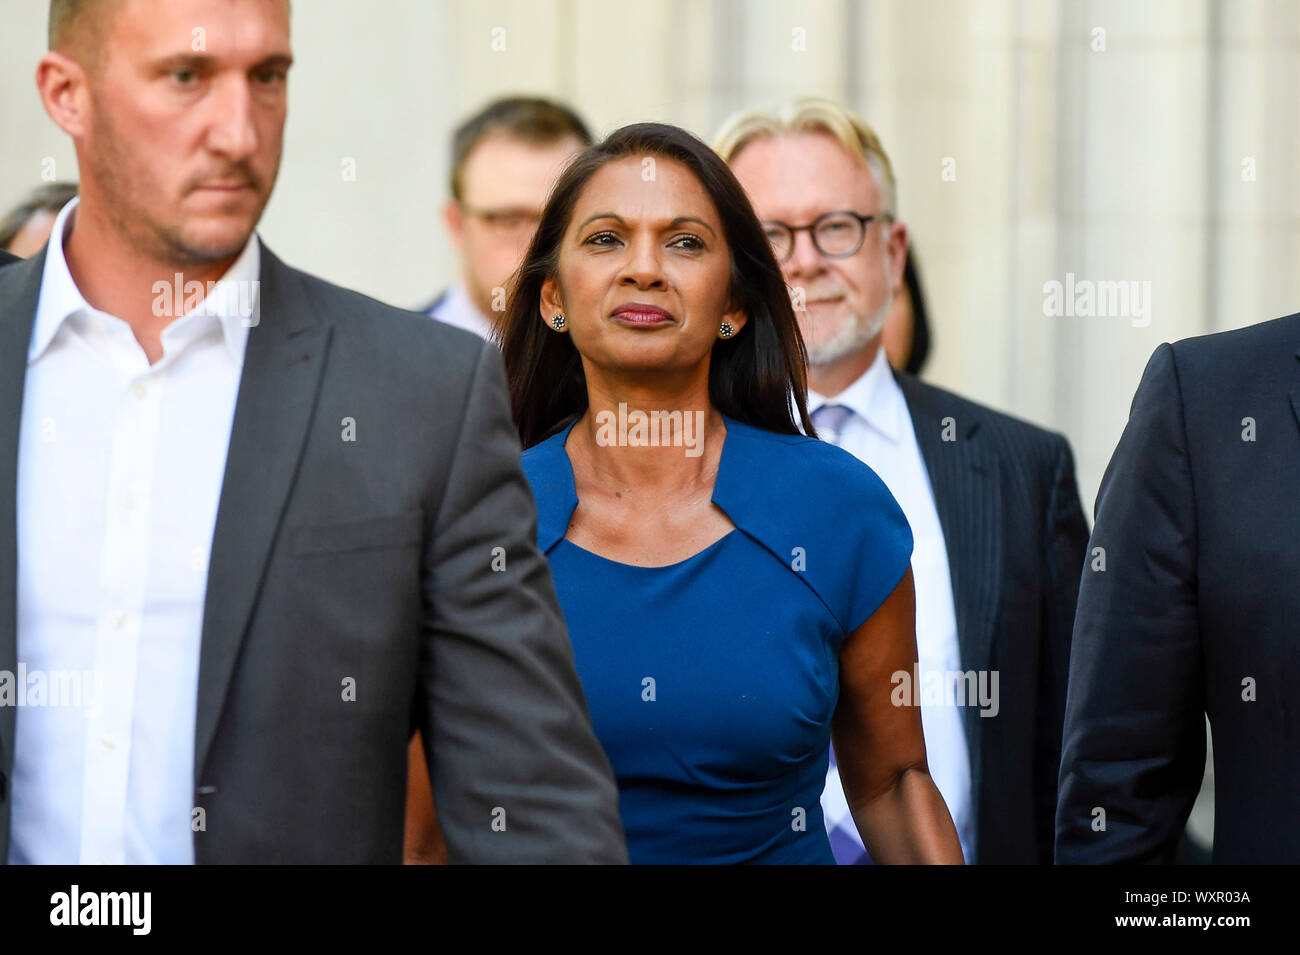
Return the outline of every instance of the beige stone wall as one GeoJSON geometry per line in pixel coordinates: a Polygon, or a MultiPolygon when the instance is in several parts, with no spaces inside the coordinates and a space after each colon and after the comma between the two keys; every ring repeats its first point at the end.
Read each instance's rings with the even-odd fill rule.
{"type": "MultiPolygon", "coordinates": [[[[921,252],[936,331],[930,379],[1067,434],[1075,446],[1086,507],[1090,506],[1146,359],[1157,343],[1288,314],[1300,304],[1300,198],[1297,124],[1300,99],[1300,5],[1287,0],[649,0],[303,0],[294,6],[295,66],[284,167],[262,229],[266,241],[292,263],[398,304],[413,305],[445,283],[455,271],[436,216],[445,192],[447,134],[458,118],[499,92],[540,91],[571,99],[599,132],[646,118],[679,123],[708,138],[729,112],[808,93],[844,98],[876,125],[899,170],[901,211],[921,252]],[[1151,283],[1151,319],[1044,316],[1044,283],[1067,276],[1094,281],[1151,283]],[[342,163],[356,162],[356,182],[343,182],[342,163]]],[[[62,176],[74,171],[73,151],[40,110],[31,76],[43,48],[45,5],[41,0],[0,0],[0,204],[8,205],[37,181],[48,156],[62,176]]]]}

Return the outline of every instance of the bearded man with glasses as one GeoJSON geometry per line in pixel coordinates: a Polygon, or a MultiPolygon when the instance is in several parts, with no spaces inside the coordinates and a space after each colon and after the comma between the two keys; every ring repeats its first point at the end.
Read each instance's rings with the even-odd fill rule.
{"type": "MultiPolygon", "coordinates": [[[[1051,863],[1054,814],[1072,626],[1088,534],[1076,485],[1072,455],[1067,439],[889,369],[880,336],[893,298],[902,288],[909,233],[898,218],[893,167],[877,137],[862,119],[832,101],[805,100],[783,115],[747,113],[726,123],[714,147],[731,166],[762,221],[792,294],[809,361],[808,409],[820,437],[843,447],[876,470],[902,508],[913,530],[918,665],[915,673],[892,675],[898,705],[920,705],[930,773],[945,799],[968,863],[1051,863]]],[[[840,863],[868,863],[832,758],[822,804],[833,850],[840,863]]]]}

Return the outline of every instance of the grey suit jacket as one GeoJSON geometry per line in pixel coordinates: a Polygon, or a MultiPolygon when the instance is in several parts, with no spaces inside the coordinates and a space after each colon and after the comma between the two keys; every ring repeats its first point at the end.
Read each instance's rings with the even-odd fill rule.
{"type": "MultiPolygon", "coordinates": [[[[212,546],[202,630],[195,747],[194,802],[206,824],[193,838],[200,863],[287,862],[400,863],[402,856],[408,742],[414,729],[422,731],[439,817],[452,862],[624,862],[626,853],[612,772],[593,732],[546,559],[535,548],[536,510],[523,474],[498,350],[475,336],[388,306],[289,268],[263,249],[259,324],[250,330],[212,546]]],[[[45,253],[0,269],[0,670],[16,670],[16,464],[27,353],[45,253]]],[[[0,708],[0,861],[8,851],[16,708],[0,708]]]]}

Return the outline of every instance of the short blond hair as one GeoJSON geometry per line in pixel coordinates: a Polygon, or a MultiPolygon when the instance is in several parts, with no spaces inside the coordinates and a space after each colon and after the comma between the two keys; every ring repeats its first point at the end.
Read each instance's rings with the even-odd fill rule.
{"type": "Polygon", "coordinates": [[[727,120],[714,138],[714,150],[729,164],[753,139],[807,132],[820,132],[832,136],[851,154],[863,161],[872,172],[886,212],[897,215],[897,188],[892,165],[877,135],[863,119],[851,110],[831,100],[819,98],[803,98],[779,112],[746,111],[727,120]]]}
{"type": "Polygon", "coordinates": [[[98,61],[107,32],[108,4],[103,0],[49,0],[48,31],[49,49],[65,52],[78,52],[98,61]]]}

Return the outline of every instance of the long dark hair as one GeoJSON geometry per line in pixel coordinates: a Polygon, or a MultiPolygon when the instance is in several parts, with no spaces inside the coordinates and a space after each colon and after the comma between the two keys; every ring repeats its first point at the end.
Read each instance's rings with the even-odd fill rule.
{"type": "Polygon", "coordinates": [[[815,434],[806,409],[806,356],[788,291],[765,234],[743,190],[726,164],[703,142],[683,129],[667,124],[644,123],[625,126],[584,151],[565,169],[552,191],[527,254],[513,280],[501,340],[513,414],[524,448],[534,445],[587,408],[588,399],[581,358],[569,335],[556,334],[545,327],[539,313],[542,284],[557,273],[560,246],[578,199],[591,177],[608,162],[627,157],[652,155],[677,160],[690,170],[709,194],[719,214],[731,257],[730,290],[733,302],[745,310],[748,320],[737,336],[716,341],[709,364],[709,398],[716,409],[735,420],[777,433],[798,434],[800,421],[806,434],[815,434]]]}
{"type": "Polygon", "coordinates": [[[919,273],[919,265],[910,243],[905,263],[904,280],[909,295],[913,317],[912,346],[908,356],[904,370],[911,375],[919,377],[928,357],[931,346],[931,337],[928,318],[928,311],[919,273]]]}

